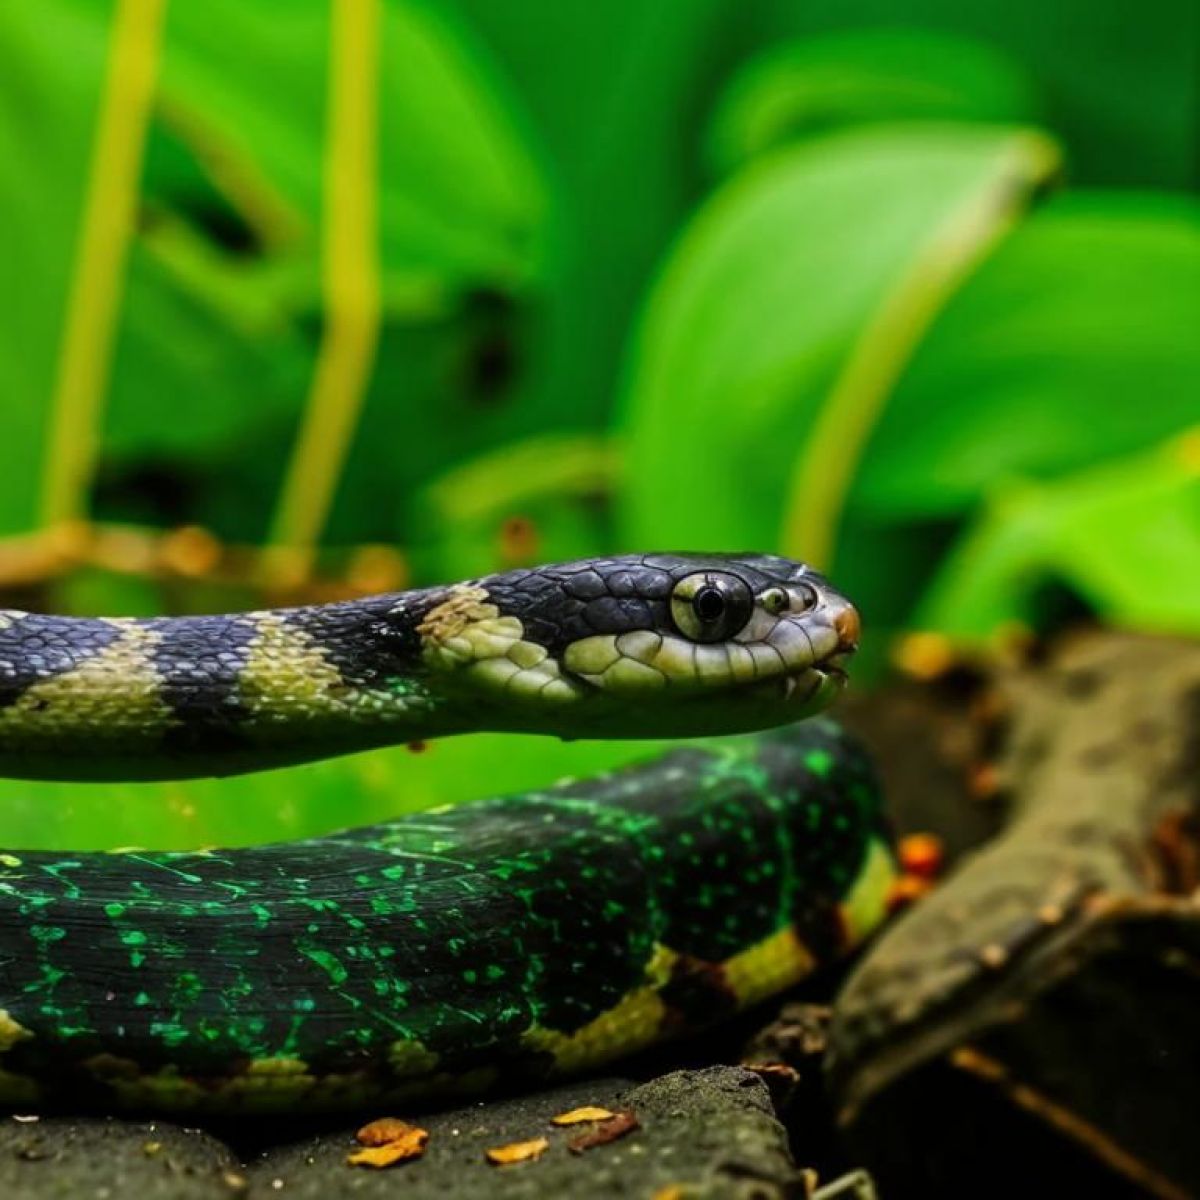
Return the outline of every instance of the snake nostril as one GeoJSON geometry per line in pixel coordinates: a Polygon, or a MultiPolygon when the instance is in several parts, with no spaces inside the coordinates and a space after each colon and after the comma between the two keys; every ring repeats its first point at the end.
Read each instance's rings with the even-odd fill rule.
{"type": "Polygon", "coordinates": [[[856,649],[861,636],[861,622],[857,612],[852,606],[848,605],[835,614],[833,618],[833,625],[839,637],[840,645],[845,648],[851,650],[856,649]]]}

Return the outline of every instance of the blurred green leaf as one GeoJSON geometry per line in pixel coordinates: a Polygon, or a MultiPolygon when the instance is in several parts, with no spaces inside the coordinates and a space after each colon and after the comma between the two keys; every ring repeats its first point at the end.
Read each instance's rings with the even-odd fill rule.
{"type": "Polygon", "coordinates": [[[895,24],[900,13],[906,25],[981,40],[1018,64],[1037,84],[1046,109],[1046,127],[1062,142],[1075,179],[1088,185],[1194,189],[1197,183],[1196,145],[1200,142],[1200,108],[1197,91],[1196,47],[1200,42],[1200,6],[1192,0],[1155,0],[1099,5],[1090,0],[972,0],[903,0],[844,0],[826,4],[798,3],[794,0],[751,0],[736,7],[752,45],[769,45],[782,39],[811,38],[849,29],[895,24]]]}
{"type": "Polygon", "coordinates": [[[36,5],[0,4],[0,283],[0,443],[10,448],[0,479],[0,535],[26,531],[32,526],[39,494],[46,404],[54,385],[56,357],[71,262],[76,243],[83,184],[105,51],[104,31],[74,5],[57,0],[36,5]]]}
{"type": "Polygon", "coordinates": [[[946,307],[903,376],[874,434],[853,496],[874,517],[942,516],[972,505],[998,477],[1051,475],[1153,444],[1196,420],[1200,405],[1200,205],[1183,197],[1079,195],[1060,197],[1035,214],[1002,245],[946,307]]]}
{"type": "MultiPolygon", "coordinates": [[[[300,0],[275,12],[216,0],[211,4],[170,6],[155,120],[149,131],[141,227],[130,254],[103,433],[104,474],[99,510],[104,517],[200,521],[231,540],[262,536],[310,379],[322,312],[320,227],[325,173],[329,10],[324,0],[300,0]],[[150,476],[186,480],[178,506],[168,508],[139,481],[150,476]]],[[[508,312],[541,271],[547,196],[538,164],[502,82],[463,26],[436,4],[407,0],[381,6],[378,198],[383,327],[377,370],[330,534],[343,541],[399,537],[405,488],[536,423],[516,409],[476,403],[477,373],[508,381],[511,329],[479,313],[508,312]]],[[[37,294],[0,333],[0,382],[6,395],[0,433],[25,451],[0,486],[0,531],[27,530],[33,522],[46,420],[112,10],[106,0],[50,0],[41,14],[60,40],[54,49],[31,10],[4,11],[11,46],[29,50],[20,63],[0,63],[5,98],[0,125],[0,180],[10,171],[15,212],[7,227],[0,285],[15,298],[29,278],[39,279],[37,294]]]]}
{"type": "Polygon", "coordinates": [[[925,119],[1025,124],[1038,113],[1031,82],[1008,58],[986,43],[929,31],[884,28],[842,31],[771,47],[745,65],[724,92],[710,126],[707,157],[716,174],[724,174],[776,146],[854,124],[925,119]]]}
{"type": "Polygon", "coordinates": [[[726,64],[725,29],[732,17],[723,0],[609,0],[596,4],[565,4],[558,0],[525,0],[520,6],[487,0],[454,0],[505,66],[544,143],[557,191],[537,340],[528,356],[527,401],[537,421],[520,432],[526,436],[541,428],[597,429],[609,418],[622,347],[653,266],[698,194],[696,118],[722,79],[726,64]]]}
{"type": "Polygon", "coordinates": [[[1151,452],[1072,474],[1048,484],[1014,482],[998,491],[967,535],[943,563],[913,621],[916,628],[937,631],[963,641],[983,641],[1019,621],[1036,628],[1038,594],[1048,585],[1066,585],[1108,623],[1155,632],[1200,636],[1200,433],[1199,429],[1151,452]]]}
{"type": "MultiPolygon", "coordinates": [[[[538,169],[485,60],[466,43],[464,30],[450,21],[436,5],[408,0],[381,6],[379,123],[380,251],[384,274],[428,271],[474,285],[524,279],[532,273],[545,199],[538,169]]],[[[240,196],[265,187],[277,194],[272,203],[289,206],[311,238],[321,215],[330,6],[322,0],[296,0],[280,8],[247,5],[234,0],[211,0],[203,5],[172,5],[163,80],[164,100],[175,131],[205,161],[217,161],[240,196]]]]}
{"type": "MultiPolygon", "coordinates": [[[[866,334],[885,339],[908,318],[896,288],[911,276],[927,247],[935,248],[969,216],[976,239],[1005,226],[1013,200],[1038,185],[1055,164],[1053,146],[1031,131],[962,126],[875,126],[788,148],[748,168],[715,194],[687,229],[652,294],[634,348],[624,408],[627,472],[621,540],[626,545],[769,547],[780,543],[781,506],[794,465],[823,405],[866,334]]],[[[857,447],[833,448],[856,462],[857,447]]],[[[887,350],[902,355],[906,339],[887,350]]]]}
{"type": "Polygon", "coordinates": [[[223,779],[144,784],[81,784],[0,780],[0,822],[4,849],[149,847],[166,849],[218,845],[240,845],[305,836],[387,819],[436,805],[542,786],[564,777],[589,774],[657,753],[666,742],[562,742],[552,738],[504,734],[481,734],[430,743],[422,754],[399,747],[292,768],[223,779]]]}
{"type": "Polygon", "coordinates": [[[232,260],[178,221],[159,222],[135,248],[130,260],[125,316],[117,347],[105,429],[105,455],[110,459],[141,458],[208,463],[245,430],[294,414],[308,381],[312,347],[289,317],[269,273],[259,264],[232,260]]]}
{"type": "Polygon", "coordinates": [[[617,451],[608,439],[583,434],[544,434],[511,443],[452,469],[423,490],[415,499],[415,540],[411,550],[416,572],[424,579],[463,579],[514,566],[604,553],[607,547],[607,517],[618,466],[617,451]]]}

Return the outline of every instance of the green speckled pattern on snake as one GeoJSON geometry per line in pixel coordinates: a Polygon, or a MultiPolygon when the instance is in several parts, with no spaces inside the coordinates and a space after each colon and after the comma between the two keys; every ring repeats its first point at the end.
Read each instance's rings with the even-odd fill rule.
{"type": "Polygon", "coordinates": [[[401,741],[480,729],[543,731],[565,737],[693,735],[789,726],[771,733],[689,748],[596,779],[418,814],[392,823],[296,842],[224,852],[0,853],[0,1103],[206,1111],[319,1109],[466,1090],[582,1069],[675,1033],[701,1027],[788,985],[857,941],[881,916],[891,869],[873,778],[861,751],[829,721],[790,722],[821,707],[838,689],[859,634],[855,610],[819,576],[789,560],[767,556],[648,555],[578,562],[327,606],[217,617],[111,621],[0,613],[0,772],[23,777],[160,778],[249,770],[401,741]]]}

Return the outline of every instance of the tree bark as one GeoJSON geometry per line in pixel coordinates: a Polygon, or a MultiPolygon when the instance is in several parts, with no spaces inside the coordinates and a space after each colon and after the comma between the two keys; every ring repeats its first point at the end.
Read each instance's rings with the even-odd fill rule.
{"type": "Polygon", "coordinates": [[[1175,1198],[1200,1194],[1200,1138],[1194,1133],[1200,1090],[1200,644],[1119,634],[1090,634],[1066,644],[1046,664],[998,680],[999,710],[1010,715],[994,778],[1013,798],[1010,823],[1000,838],[968,858],[950,879],[886,932],[853,973],[836,1003],[826,1070],[839,1121],[857,1157],[876,1174],[884,1194],[1042,1195],[1057,1187],[1175,1198]]]}

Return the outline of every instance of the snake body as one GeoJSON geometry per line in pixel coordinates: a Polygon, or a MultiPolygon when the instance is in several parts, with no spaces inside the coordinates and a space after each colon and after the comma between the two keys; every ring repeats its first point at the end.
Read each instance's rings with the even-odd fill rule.
{"type": "Polygon", "coordinates": [[[826,720],[790,725],[836,693],[859,632],[854,609],[819,576],[789,560],[767,556],[652,555],[597,559],[332,605],[218,617],[115,620],[0,613],[0,772],[23,777],[162,778],[245,770],[477,728],[539,730],[567,737],[692,735],[787,725],[771,733],[692,748],[588,781],[417,814],[387,824],[278,845],[224,851],[0,854],[0,1103],[218,1111],[334,1108],[575,1071],[717,1018],[788,985],[859,939],[881,916],[890,867],[870,766],[848,737],[826,720]]]}

